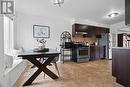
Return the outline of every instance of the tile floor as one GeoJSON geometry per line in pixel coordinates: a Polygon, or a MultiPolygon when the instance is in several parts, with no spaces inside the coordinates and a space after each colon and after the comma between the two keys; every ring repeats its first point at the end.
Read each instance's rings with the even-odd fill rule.
{"type": "MultiPolygon", "coordinates": [[[[111,74],[111,60],[97,60],[95,61],[91,61],[84,63],[65,62],[64,64],[60,63],[58,63],[59,70],[61,75],[59,79],[55,80],[55,81],[51,79],[51,78],[46,75],[46,77],[44,80],[44,73],[41,73],[32,84],[33,85],[27,86],[24,87],[124,87],[117,83],[116,84],[116,80],[111,74]]],[[[30,76],[35,72],[37,68],[30,69],[30,65],[21,76],[14,86],[12,87],[22,87],[23,84],[28,78],[30,76]]],[[[53,72],[57,74],[56,70],[55,70],[54,66],[49,66],[47,67],[53,71],[53,72]]]]}

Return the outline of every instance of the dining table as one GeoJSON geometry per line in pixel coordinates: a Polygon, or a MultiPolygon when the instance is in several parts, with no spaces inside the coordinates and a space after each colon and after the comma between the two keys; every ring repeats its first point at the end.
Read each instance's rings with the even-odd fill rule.
{"type": "Polygon", "coordinates": [[[47,67],[54,59],[55,57],[59,57],[60,52],[59,52],[55,50],[50,50],[49,48],[49,50],[45,52],[40,52],[42,51],[38,52],[33,50],[29,51],[25,51],[18,54],[18,57],[23,57],[21,58],[29,61],[33,64],[38,68],[34,74],[22,85],[24,86],[31,85],[34,80],[39,76],[41,72],[43,72],[48,75],[48,76],[54,80],[58,79],[58,76],[55,74],[49,69],[47,67]],[[41,62],[37,59],[39,58],[44,58],[42,59],[46,58],[47,59],[43,62],[41,62]]]}

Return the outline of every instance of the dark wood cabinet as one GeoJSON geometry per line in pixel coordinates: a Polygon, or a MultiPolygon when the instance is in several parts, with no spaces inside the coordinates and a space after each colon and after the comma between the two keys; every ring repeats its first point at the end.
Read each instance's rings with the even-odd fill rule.
{"type": "Polygon", "coordinates": [[[88,26],[87,25],[75,24],[75,31],[78,32],[87,32],[88,26]]]}
{"type": "Polygon", "coordinates": [[[130,87],[130,67],[129,69],[130,65],[130,57],[129,59],[130,53],[130,49],[126,48],[128,49],[120,48],[113,48],[112,51],[112,74],[115,78],[116,76],[116,81],[121,84],[125,86],[126,87],[130,87]]]}
{"type": "Polygon", "coordinates": [[[101,46],[99,50],[100,50],[100,57],[101,59],[105,58],[106,50],[105,51],[106,47],[107,46],[101,46]]]}
{"type": "Polygon", "coordinates": [[[125,23],[126,25],[130,25],[130,0],[125,0],[125,23]]]}
{"type": "Polygon", "coordinates": [[[105,58],[105,46],[90,46],[90,60],[93,60],[105,58]]]}
{"type": "Polygon", "coordinates": [[[100,59],[100,47],[98,46],[96,46],[94,47],[95,51],[95,57],[93,58],[97,59],[100,59]]]}
{"type": "Polygon", "coordinates": [[[109,33],[109,28],[99,27],[90,25],[80,24],[76,24],[78,23],[72,25],[72,36],[76,36],[74,35],[78,32],[86,33],[89,35],[87,36],[96,35],[101,35],[101,33],[109,33]]]}
{"type": "Polygon", "coordinates": [[[72,36],[76,36],[74,35],[78,32],[87,32],[88,26],[87,25],[79,24],[73,24],[72,27],[72,36]]]}

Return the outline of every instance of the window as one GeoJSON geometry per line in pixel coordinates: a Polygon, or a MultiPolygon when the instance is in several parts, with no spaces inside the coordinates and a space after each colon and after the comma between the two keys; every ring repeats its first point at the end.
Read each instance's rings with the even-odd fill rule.
{"type": "Polygon", "coordinates": [[[4,58],[5,62],[4,60],[5,68],[6,69],[7,69],[11,68],[13,64],[13,60],[12,51],[14,42],[13,35],[13,29],[14,31],[13,26],[13,20],[10,18],[6,16],[4,16],[4,58]]]}
{"type": "Polygon", "coordinates": [[[13,28],[13,20],[10,18],[6,16],[4,16],[4,51],[6,52],[12,49],[13,49],[14,45],[13,47],[14,43],[13,32],[14,29],[13,28]]]}

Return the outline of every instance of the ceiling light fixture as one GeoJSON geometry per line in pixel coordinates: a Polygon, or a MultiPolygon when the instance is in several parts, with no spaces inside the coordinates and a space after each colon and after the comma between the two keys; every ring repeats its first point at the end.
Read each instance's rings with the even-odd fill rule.
{"type": "Polygon", "coordinates": [[[54,0],[54,5],[59,5],[60,8],[61,4],[63,4],[65,2],[63,1],[65,0],[54,0]]]}
{"type": "Polygon", "coordinates": [[[112,13],[108,15],[108,17],[113,18],[119,15],[119,13],[115,12],[116,13],[112,13]]]}

